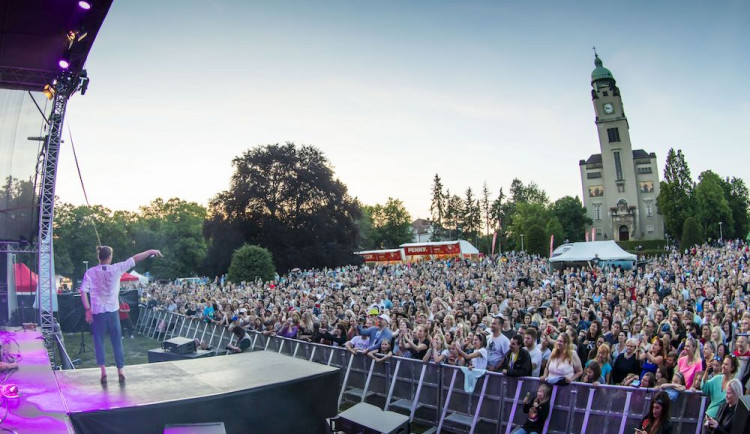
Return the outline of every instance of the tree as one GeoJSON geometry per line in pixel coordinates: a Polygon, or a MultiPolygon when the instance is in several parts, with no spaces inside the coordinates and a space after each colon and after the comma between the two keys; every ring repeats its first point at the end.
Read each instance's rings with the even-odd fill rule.
{"type": "Polygon", "coordinates": [[[474,197],[472,189],[470,187],[466,189],[463,207],[463,224],[462,226],[465,238],[476,241],[481,229],[481,215],[480,204],[474,197]]]}
{"type": "Polygon", "coordinates": [[[544,228],[537,224],[531,226],[527,232],[526,239],[526,243],[525,247],[527,252],[532,255],[538,255],[542,257],[549,257],[548,247],[548,243],[544,228]]]}
{"type": "Polygon", "coordinates": [[[443,185],[441,179],[437,173],[433,179],[432,196],[430,208],[432,220],[432,241],[439,241],[443,239],[444,224],[444,220],[446,216],[446,196],[443,192],[443,185]]]}
{"type": "Polygon", "coordinates": [[[680,249],[683,251],[691,248],[696,245],[699,245],[703,243],[703,237],[701,229],[696,218],[691,216],[686,219],[683,226],[683,232],[681,238],[680,249]]]}
{"type": "Polygon", "coordinates": [[[498,236],[499,244],[497,251],[501,251],[503,246],[507,247],[505,244],[505,212],[504,203],[505,195],[502,186],[499,191],[498,196],[492,203],[490,209],[490,223],[493,230],[497,232],[498,236]]]}
{"type": "Polygon", "coordinates": [[[125,211],[113,211],[100,205],[75,207],[69,204],[61,203],[57,205],[54,232],[55,268],[58,273],[77,279],[85,272],[84,260],[91,266],[97,264],[96,247],[99,243],[97,231],[102,244],[113,247],[115,261],[123,260],[138,252],[157,246],[165,255],[164,261],[148,261],[138,264],[139,272],[150,272],[156,277],[172,279],[182,276],[196,275],[201,271],[206,251],[206,243],[201,233],[207,211],[198,204],[173,198],[165,202],[160,197],[147,206],[141,207],[140,213],[125,211]]]}
{"type": "Polygon", "coordinates": [[[515,211],[512,218],[512,222],[509,231],[512,235],[511,239],[515,242],[514,246],[519,249],[521,245],[520,236],[523,233],[526,237],[528,243],[529,230],[534,226],[539,226],[542,230],[543,238],[545,234],[545,229],[549,220],[550,215],[545,206],[540,203],[535,203],[521,202],[515,205],[515,211]]]}
{"type": "Polygon", "coordinates": [[[134,240],[136,250],[141,251],[158,244],[164,255],[163,260],[150,262],[144,265],[146,270],[157,276],[170,279],[180,277],[196,275],[202,266],[207,252],[207,244],[201,232],[208,213],[204,207],[194,202],[189,202],[176,198],[171,198],[165,201],[161,198],[157,198],[148,205],[140,207],[140,220],[136,225],[134,240]]]}
{"type": "Polygon", "coordinates": [[[450,194],[449,188],[446,192],[447,203],[446,201],[446,212],[445,216],[446,224],[449,230],[448,240],[454,240],[462,237],[461,226],[463,222],[464,211],[463,206],[463,202],[459,196],[450,194]]]}
{"type": "Polygon", "coordinates": [[[244,245],[233,253],[232,260],[228,273],[228,280],[234,283],[247,282],[253,281],[259,278],[263,281],[269,281],[274,278],[275,270],[271,253],[266,249],[253,245],[244,245]]]}
{"type": "MultiPolygon", "coordinates": [[[[291,143],[255,147],[233,160],[234,171],[228,190],[220,193],[210,201],[211,224],[205,227],[210,242],[209,257],[228,247],[210,240],[226,238],[221,232],[225,230],[238,231],[242,242],[263,246],[271,251],[281,273],[295,267],[319,268],[343,265],[358,261],[352,252],[357,248],[358,229],[355,223],[362,215],[358,203],[348,195],[346,186],[334,177],[334,173],[323,153],[313,146],[297,146],[291,143]]],[[[213,270],[229,264],[212,264],[213,270]]]]}
{"type": "Polygon", "coordinates": [[[554,236],[554,246],[559,246],[565,242],[565,233],[562,225],[556,216],[551,216],[546,226],[545,231],[548,240],[552,236],[554,236]]]}
{"type": "Polygon", "coordinates": [[[490,235],[490,224],[491,216],[490,218],[491,209],[490,192],[486,181],[484,181],[482,189],[482,196],[480,202],[480,206],[482,215],[482,219],[484,223],[485,227],[485,235],[490,235]]]}
{"type": "MultiPolygon", "coordinates": [[[[747,187],[742,179],[733,177],[730,179],[728,178],[721,183],[729,206],[731,210],[734,223],[731,237],[745,239],[750,229],[750,217],[748,214],[750,207],[750,195],[747,187]]],[[[726,233],[724,233],[725,239],[731,236],[726,233]]]]}
{"type": "Polygon", "coordinates": [[[697,211],[697,217],[699,224],[704,230],[704,237],[718,240],[722,231],[727,238],[733,237],[734,221],[729,204],[724,194],[724,190],[722,186],[723,181],[719,176],[712,171],[708,170],[700,174],[698,183],[694,192],[697,211]],[[720,229],[720,221],[723,227],[720,229]]]}
{"type": "Polygon", "coordinates": [[[561,243],[566,239],[572,242],[584,240],[586,226],[594,223],[588,216],[586,210],[578,197],[565,196],[559,199],[552,204],[550,208],[551,215],[555,217],[561,225],[563,230],[563,237],[558,241],[561,243]]]}
{"type": "Polygon", "coordinates": [[[525,185],[518,178],[514,178],[510,186],[511,201],[518,203],[522,202],[531,203],[537,203],[545,205],[549,202],[546,192],[540,188],[537,184],[532,181],[525,185]]]}
{"type": "Polygon", "coordinates": [[[688,216],[693,215],[695,208],[693,197],[694,184],[691,177],[689,168],[681,150],[675,151],[670,149],[667,156],[664,172],[664,180],[660,182],[660,193],[656,200],[659,213],[664,217],[666,232],[676,237],[682,236],[682,226],[688,216]]]}
{"type": "Polygon", "coordinates": [[[398,199],[394,199],[389,197],[385,205],[377,205],[368,208],[363,214],[368,214],[372,220],[372,224],[371,237],[373,248],[381,249],[386,248],[396,248],[402,244],[412,241],[411,222],[411,218],[402,201],[398,199]]]}

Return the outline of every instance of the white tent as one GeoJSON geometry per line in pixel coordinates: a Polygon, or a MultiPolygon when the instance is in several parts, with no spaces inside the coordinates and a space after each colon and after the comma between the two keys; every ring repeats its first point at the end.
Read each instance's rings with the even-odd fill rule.
{"type": "Polygon", "coordinates": [[[129,274],[138,278],[139,284],[146,285],[148,285],[149,281],[149,278],[141,274],[134,270],[133,270],[129,272],[129,274]]]}
{"type": "Polygon", "coordinates": [[[616,261],[625,261],[634,262],[638,259],[636,255],[628,253],[617,245],[615,241],[605,241],[581,242],[565,244],[555,249],[549,261],[553,264],[558,263],[586,262],[595,260],[615,262],[616,261]]]}

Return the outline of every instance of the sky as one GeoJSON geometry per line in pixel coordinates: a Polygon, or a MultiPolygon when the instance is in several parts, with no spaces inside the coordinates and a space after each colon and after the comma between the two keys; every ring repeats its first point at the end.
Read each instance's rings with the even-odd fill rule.
{"type": "MultiPolygon", "coordinates": [[[[69,102],[66,122],[71,130],[89,200],[110,208],[135,211],[155,199],[176,197],[206,205],[214,195],[229,188],[233,158],[258,145],[289,142],[316,146],[324,152],[339,179],[348,186],[350,195],[367,204],[384,203],[390,197],[401,199],[413,218],[429,218],[432,179],[437,173],[450,191],[463,196],[468,186],[478,194],[486,181],[494,199],[501,186],[507,194],[512,178],[536,182],[553,200],[567,195],[582,196],[578,161],[599,152],[590,89],[595,47],[620,88],[634,148],[656,153],[661,172],[669,148],[683,149],[694,178],[705,169],[750,180],[747,152],[750,114],[750,1],[575,1],[299,1],[115,0],[85,65],[92,81],[85,96],[75,95],[69,102]]],[[[70,147],[62,147],[56,192],[62,201],[79,205],[84,199],[70,147]]]]}

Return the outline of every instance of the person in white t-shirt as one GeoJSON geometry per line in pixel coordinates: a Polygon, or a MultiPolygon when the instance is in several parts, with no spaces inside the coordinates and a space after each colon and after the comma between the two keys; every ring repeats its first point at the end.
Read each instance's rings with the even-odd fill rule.
{"type": "Polygon", "coordinates": [[[487,348],[488,352],[488,369],[492,371],[499,371],[505,356],[510,351],[510,340],[502,333],[503,319],[500,315],[493,317],[491,328],[491,334],[488,339],[489,343],[487,348]]]}
{"type": "Polygon", "coordinates": [[[362,353],[367,353],[370,345],[370,338],[368,334],[364,333],[365,329],[361,329],[359,335],[354,336],[351,340],[345,343],[346,349],[353,354],[362,353]]]}
{"type": "Polygon", "coordinates": [[[121,331],[119,317],[119,301],[120,279],[123,274],[137,263],[149,257],[162,257],[161,251],[153,249],[135,255],[125,261],[111,264],[113,251],[110,246],[101,246],[97,248],[99,264],[87,270],[83,278],[80,289],[87,322],[92,325],[96,360],[101,370],[101,381],[103,385],[107,380],[105,357],[103,340],[105,333],[109,335],[113,346],[113,350],[118,372],[118,378],[120,382],[125,382],[124,369],[124,356],[121,338],[121,331]]]}
{"type": "Polygon", "coordinates": [[[537,335],[537,331],[533,328],[529,328],[526,333],[524,337],[524,345],[528,351],[531,357],[532,367],[532,376],[536,377],[540,376],[543,357],[542,353],[538,347],[536,341],[537,335]]]}
{"type": "Polygon", "coordinates": [[[459,354],[467,361],[471,361],[470,369],[475,369],[486,370],[488,362],[487,356],[486,339],[484,333],[475,333],[473,340],[474,351],[470,354],[466,354],[463,350],[458,342],[455,343],[455,347],[459,354]]]}

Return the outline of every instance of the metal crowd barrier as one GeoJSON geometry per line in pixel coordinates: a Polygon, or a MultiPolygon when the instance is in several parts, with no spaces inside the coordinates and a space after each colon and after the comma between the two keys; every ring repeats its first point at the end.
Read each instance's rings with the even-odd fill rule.
{"type": "MultiPolygon", "coordinates": [[[[252,351],[272,351],[293,357],[340,368],[339,385],[339,406],[360,402],[368,402],[384,409],[408,414],[411,420],[432,427],[436,431],[452,431],[507,434],[525,422],[527,416],[523,411],[523,399],[530,391],[534,396],[541,380],[534,377],[512,378],[492,371],[479,378],[472,393],[464,390],[464,375],[460,367],[395,357],[380,364],[362,354],[352,355],[343,348],[278,337],[269,337],[257,332],[250,332],[252,351]]],[[[656,390],[606,385],[594,386],[582,383],[573,383],[566,386],[554,386],[551,400],[551,413],[547,420],[544,433],[610,433],[633,432],[649,408],[656,390]]],[[[150,310],[140,317],[135,328],[139,333],[161,339],[179,336],[199,339],[220,350],[233,341],[233,335],[225,328],[170,312],[150,310]]],[[[689,391],[680,393],[671,404],[671,418],[676,432],[700,434],[707,400],[700,392],[689,391]]]]}

